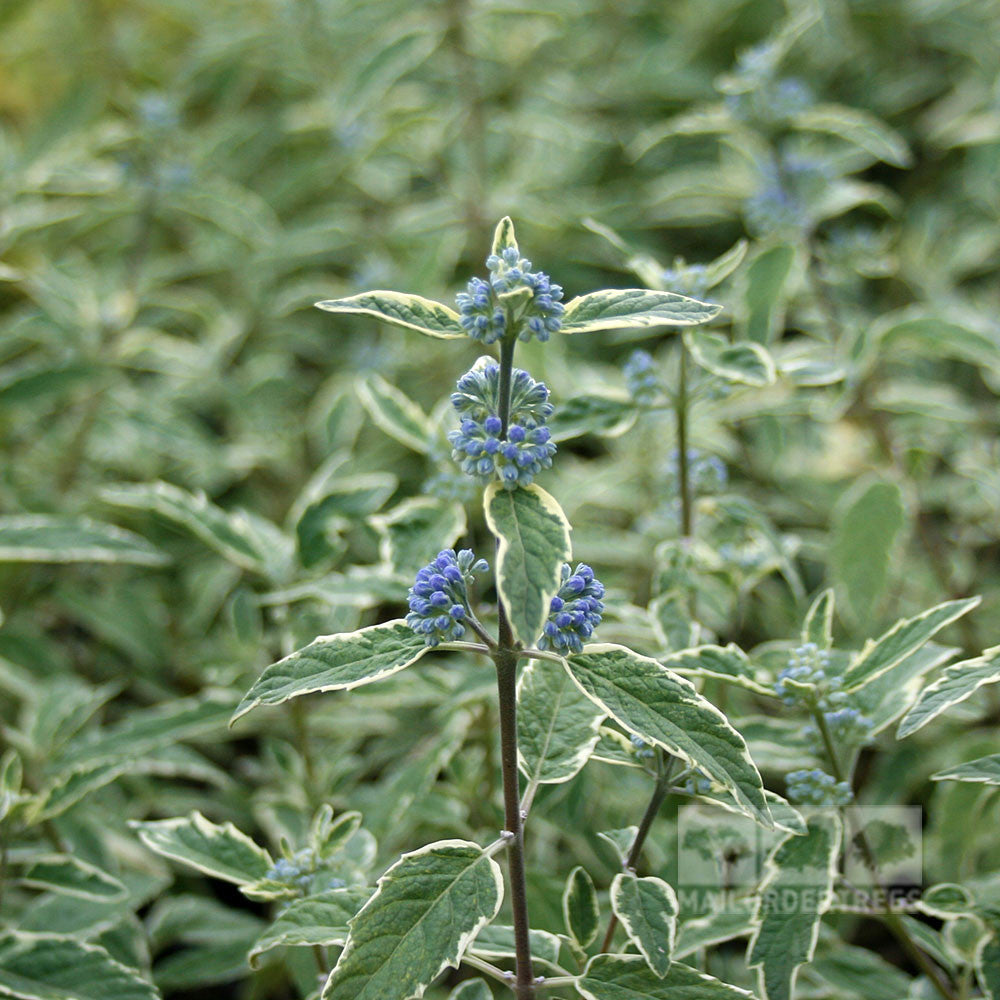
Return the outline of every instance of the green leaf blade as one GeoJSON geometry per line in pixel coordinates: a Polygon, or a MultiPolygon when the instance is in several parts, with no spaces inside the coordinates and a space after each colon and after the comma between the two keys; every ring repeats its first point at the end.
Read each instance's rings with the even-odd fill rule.
{"type": "Polygon", "coordinates": [[[103,948],[67,937],[9,932],[0,935],[0,994],[26,1000],[158,1000],[159,994],[152,984],[142,979],[139,973],[115,960],[103,948]]]}
{"type": "Polygon", "coordinates": [[[901,721],[897,730],[897,740],[912,734],[949,709],[971,697],[980,687],[1000,681],[1000,645],[986,650],[981,656],[947,666],[942,675],[921,691],[915,703],[901,721]]]}
{"type": "Polygon", "coordinates": [[[844,690],[849,693],[860,689],[893,667],[921,647],[943,628],[980,604],[980,597],[943,602],[913,618],[900,620],[877,640],[869,642],[844,673],[844,690]]]}
{"type": "Polygon", "coordinates": [[[676,293],[655,291],[647,289],[608,289],[575,298],[567,304],[559,332],[566,334],[588,333],[616,329],[630,329],[660,326],[693,326],[710,320],[721,311],[721,306],[702,302],[676,293]]]}
{"type": "Polygon", "coordinates": [[[750,757],[746,743],[721,712],[697,692],[692,683],[653,660],[616,644],[594,644],[566,660],[566,668],[582,690],[629,731],[682,757],[704,770],[709,776],[730,790],[744,811],[768,829],[773,826],[760,775],[750,757]]]}
{"type": "Polygon", "coordinates": [[[456,967],[470,941],[499,911],[503,889],[499,866],[474,843],[457,841],[442,841],[405,855],[381,877],[375,894],[351,922],[349,940],[323,990],[323,1000],[405,1000],[422,996],[426,988],[447,967],[456,967]]]}
{"type": "Polygon", "coordinates": [[[134,821],[130,824],[144,844],[156,853],[187,865],[202,872],[238,885],[247,885],[264,878],[273,863],[269,853],[230,823],[219,825],[210,822],[198,811],[188,816],[156,821],[134,821]]]}
{"type": "Polygon", "coordinates": [[[587,1000],[753,1000],[750,992],[723,982],[682,963],[674,962],[665,976],[660,979],[648,966],[641,956],[600,954],[591,959],[583,975],[577,982],[577,991],[587,1000]]]}
{"type": "Polygon", "coordinates": [[[761,887],[755,919],[757,926],[748,948],[748,965],[759,966],[762,991],[768,1000],[792,1000],[794,983],[799,967],[811,959],[818,938],[820,919],[831,903],[841,837],[840,823],[836,815],[817,815],[808,819],[806,835],[792,835],[777,845],[768,860],[766,875],[761,887]]]}
{"type": "Polygon", "coordinates": [[[994,754],[963,763],[938,772],[932,775],[932,780],[938,781],[951,780],[992,785],[1000,785],[1000,754],[994,754]]]}
{"type": "Polygon", "coordinates": [[[308,645],[266,668],[242,700],[232,717],[231,723],[260,705],[276,705],[306,694],[338,690],[347,690],[382,679],[413,664],[429,651],[423,637],[414,632],[403,620],[396,620],[352,632],[320,637],[308,645]]]}
{"type": "Polygon", "coordinates": [[[571,556],[569,523],[555,499],[535,485],[507,491],[494,483],[486,489],[484,503],[487,525],[499,542],[497,554],[497,574],[498,588],[516,639],[528,646],[538,638],[548,615],[552,598],[559,589],[561,567],[571,556]]]}
{"type": "Polygon", "coordinates": [[[439,339],[462,339],[466,334],[459,321],[459,314],[444,304],[416,295],[384,290],[375,290],[340,299],[322,301],[315,304],[317,308],[331,313],[365,315],[395,326],[416,331],[427,336],[439,339]]]}
{"type": "Polygon", "coordinates": [[[71,563],[82,562],[121,563],[145,566],[160,566],[169,563],[169,558],[140,536],[115,526],[101,523],[91,519],[57,515],[0,515],[0,562],[71,563]]]}
{"type": "Polygon", "coordinates": [[[565,782],[577,774],[587,761],[599,737],[599,726],[604,717],[603,712],[583,694],[560,665],[549,660],[533,660],[524,668],[518,681],[517,695],[518,709],[517,713],[519,764],[523,773],[535,784],[551,784],[565,782]]]}
{"type": "Polygon", "coordinates": [[[597,936],[600,918],[598,898],[594,884],[590,876],[583,867],[577,866],[569,874],[562,897],[562,907],[565,926],[573,942],[580,948],[586,948],[597,936]]]}
{"type": "Polygon", "coordinates": [[[673,889],[667,882],[655,877],[638,878],[634,873],[623,872],[615,875],[610,892],[612,908],[630,939],[637,947],[652,971],[660,978],[666,976],[670,969],[675,941],[678,910],[678,902],[673,889]]]}

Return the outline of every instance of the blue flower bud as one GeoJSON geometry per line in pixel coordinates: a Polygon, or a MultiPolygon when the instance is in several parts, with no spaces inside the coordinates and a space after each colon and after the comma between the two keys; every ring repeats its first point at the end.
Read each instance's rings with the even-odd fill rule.
{"type": "Polygon", "coordinates": [[[539,648],[567,652],[578,652],[582,649],[583,641],[590,638],[602,619],[604,605],[600,599],[604,593],[604,588],[595,577],[590,567],[580,563],[572,574],[568,564],[563,564],[561,588],[551,602],[549,615],[538,643],[539,648]]]}

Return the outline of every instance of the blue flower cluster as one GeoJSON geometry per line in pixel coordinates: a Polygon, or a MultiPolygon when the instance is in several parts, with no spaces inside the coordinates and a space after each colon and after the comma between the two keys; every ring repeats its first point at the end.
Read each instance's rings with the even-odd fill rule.
{"type": "Polygon", "coordinates": [[[841,691],[842,679],[838,674],[830,672],[831,661],[829,652],[819,649],[815,643],[807,642],[794,649],[790,656],[788,666],[780,672],[774,686],[775,694],[788,706],[803,705],[811,709],[814,705],[826,711],[841,707],[848,697],[841,691]],[[784,684],[787,679],[811,687],[807,700],[803,702],[803,693],[784,684]]]}
{"type": "Polygon", "coordinates": [[[461,324],[470,336],[489,345],[507,334],[507,321],[514,323],[516,335],[525,342],[533,335],[543,342],[561,327],[563,288],[553,283],[544,272],[531,270],[531,261],[521,258],[516,247],[507,247],[500,255],[492,254],[485,261],[490,274],[488,281],[474,276],[468,283],[467,289],[456,297],[461,324]],[[508,309],[499,296],[526,288],[531,294],[508,309]]]}
{"type": "Polygon", "coordinates": [[[706,795],[711,792],[712,784],[711,779],[703,775],[697,774],[688,777],[683,784],[682,788],[690,794],[695,795],[706,795]]]}
{"type": "Polygon", "coordinates": [[[344,880],[336,877],[331,877],[321,882],[319,881],[323,873],[317,871],[317,858],[312,848],[306,848],[297,852],[291,859],[280,857],[265,875],[266,879],[285,884],[291,889],[296,889],[307,893],[314,889],[324,890],[328,889],[343,888],[346,884],[344,880]]]}
{"type": "Polygon", "coordinates": [[[636,759],[653,759],[655,756],[655,750],[651,747],[639,736],[634,735],[629,739],[634,752],[636,759]]]}
{"type": "Polygon", "coordinates": [[[510,417],[506,437],[502,437],[502,423],[499,415],[499,365],[491,360],[480,362],[457,382],[457,391],[450,396],[452,404],[462,419],[460,428],[449,433],[448,438],[453,447],[452,455],[466,473],[483,483],[498,479],[507,490],[528,485],[539,472],[551,466],[556,447],[545,422],[555,408],[548,401],[548,390],[544,383],[536,382],[522,369],[513,369],[511,377],[510,417]]]}
{"type": "Polygon", "coordinates": [[[563,652],[581,652],[584,640],[588,640],[602,620],[604,587],[595,577],[592,569],[581,562],[572,573],[569,564],[563,564],[561,585],[557,595],[552,598],[549,616],[538,643],[539,649],[563,652]]]}
{"type": "Polygon", "coordinates": [[[654,360],[648,352],[641,350],[634,350],[624,365],[623,371],[628,392],[637,403],[647,405],[652,403],[662,394],[662,387],[658,376],[656,372],[654,360]]]}
{"type": "MultiPolygon", "coordinates": [[[[874,723],[856,707],[843,707],[832,711],[824,712],[824,718],[832,740],[839,746],[848,746],[852,747],[863,746],[871,742],[874,723]]],[[[815,723],[810,722],[803,728],[803,733],[812,743],[815,748],[823,748],[821,736],[815,723]]]]}
{"type": "Polygon", "coordinates": [[[663,284],[672,291],[699,298],[706,293],[708,282],[708,270],[705,264],[688,264],[681,258],[676,258],[674,266],[663,271],[661,277],[663,284]]]}
{"type": "Polygon", "coordinates": [[[475,573],[486,571],[489,567],[485,560],[477,559],[471,550],[463,550],[458,553],[451,549],[441,551],[431,563],[419,570],[415,582],[408,595],[410,612],[405,620],[415,632],[423,635],[427,645],[433,647],[444,641],[459,640],[465,633],[464,622],[468,612],[468,585],[473,581],[475,573]]]}
{"type": "Polygon", "coordinates": [[[786,777],[786,784],[789,801],[795,804],[822,806],[845,806],[853,800],[853,793],[848,783],[843,781],[838,782],[835,777],[819,769],[803,769],[788,773],[786,777]]]}

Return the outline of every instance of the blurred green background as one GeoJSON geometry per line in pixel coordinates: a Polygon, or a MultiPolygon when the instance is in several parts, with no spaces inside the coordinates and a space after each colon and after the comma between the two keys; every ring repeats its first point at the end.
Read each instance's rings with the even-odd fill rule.
{"type": "MultiPolygon", "coordinates": [[[[14,896],[6,921],[99,939],[178,997],[233,982],[234,995],[297,995],[275,968],[251,982],[243,959],[263,919],[242,901],[145,858],[123,820],[200,809],[277,841],[298,836],[319,801],[361,810],[380,843],[378,864],[435,836],[473,835],[496,826],[489,671],[433,669],[369,693],[225,729],[231,707],[267,662],[316,636],[399,615],[416,554],[391,530],[400,520],[429,551],[465,538],[487,546],[483,525],[444,443],[450,385],[482,352],[315,310],[312,303],[376,287],[412,291],[448,302],[483,265],[496,219],[512,215],[523,252],[573,295],[646,282],[698,293],[702,265],[747,240],[740,267],[704,296],[726,306],[714,330],[759,345],[773,367],[760,377],[726,380],[701,371],[691,414],[691,445],[724,468],[699,488],[693,544],[680,537],[675,429],[669,408],[638,412],[621,369],[635,347],[651,352],[664,386],[677,385],[676,334],[660,330],[564,338],[523,348],[517,358],[567,407],[557,467],[544,480],[574,523],[574,554],[595,566],[615,597],[601,638],[652,649],[684,645],[669,599],[679,589],[693,594],[703,636],[752,646],[794,635],[810,595],[831,584],[839,595],[837,635],[847,648],[942,599],[982,593],[984,605],[948,639],[970,655],[996,642],[1000,592],[1000,87],[996,54],[1000,4],[986,0],[741,0],[364,3],[336,0],[6,0],[0,11],[0,731],[24,764],[26,790],[42,797],[129,747],[137,770],[96,780],[51,819],[82,855],[118,871],[132,895],[106,912],[66,912],[59,897],[14,896]],[[74,532],[97,523],[134,531],[121,559],[72,555],[74,532]],[[54,533],[31,549],[10,525],[29,513],[54,533]],[[406,503],[427,496],[427,522],[412,526],[406,503]]],[[[568,856],[613,872],[613,860],[589,831],[634,821],[643,789],[599,769],[550,802],[554,820],[538,834],[536,862],[557,871],[568,856]]],[[[984,742],[982,729],[865,759],[875,793],[921,800],[940,818],[979,792],[930,790],[926,775],[984,742]]],[[[930,863],[940,877],[991,869],[997,848],[937,819],[930,863]]],[[[557,919],[538,903],[539,927],[557,919]]]]}

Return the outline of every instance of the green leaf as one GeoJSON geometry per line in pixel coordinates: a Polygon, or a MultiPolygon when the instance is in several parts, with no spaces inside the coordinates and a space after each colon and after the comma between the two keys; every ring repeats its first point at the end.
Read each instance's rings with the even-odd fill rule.
{"type": "Polygon", "coordinates": [[[830,560],[833,578],[842,589],[857,620],[867,622],[873,618],[886,588],[891,559],[906,522],[906,514],[900,487],[894,482],[876,481],[860,484],[858,489],[851,490],[835,510],[830,560]]]}
{"type": "Polygon", "coordinates": [[[709,645],[683,650],[660,659],[661,665],[674,672],[686,676],[709,677],[737,685],[761,695],[773,696],[773,689],[756,680],[754,666],[747,655],[733,643],[725,647],[709,645]]]}
{"type": "Polygon", "coordinates": [[[94,865],[71,856],[55,854],[33,858],[18,880],[23,884],[81,898],[103,901],[116,901],[127,897],[127,889],[120,881],[94,865]]]}
{"type": "Polygon", "coordinates": [[[704,278],[706,288],[710,289],[721,283],[726,278],[736,270],[745,258],[749,245],[748,240],[740,239],[733,246],[711,262],[706,266],[704,278]]]}
{"type": "Polygon", "coordinates": [[[347,941],[349,923],[371,896],[371,889],[350,886],[331,890],[293,900],[282,908],[277,918],[262,934],[249,952],[248,959],[252,969],[260,966],[260,956],[273,948],[287,946],[342,945],[347,941]]]}
{"type": "Polygon", "coordinates": [[[620,436],[634,425],[638,412],[635,403],[630,399],[594,394],[584,394],[562,401],[549,421],[549,428],[555,441],[561,442],[588,434],[612,438],[620,436]]]}
{"type": "Polygon", "coordinates": [[[600,954],[590,960],[583,975],[577,983],[577,990],[587,1000],[752,1000],[752,993],[725,983],[682,963],[674,962],[665,976],[661,978],[652,972],[641,956],[600,954]]]}
{"type": "Polygon", "coordinates": [[[841,837],[840,823],[834,814],[817,814],[807,819],[808,831],[804,836],[792,835],[777,845],[767,861],[765,878],[761,884],[755,917],[757,927],[748,949],[748,965],[760,967],[761,989],[768,1000],[791,1000],[798,967],[812,958],[819,932],[820,918],[831,904],[841,837]]]}
{"type": "Polygon", "coordinates": [[[264,877],[273,864],[269,853],[230,823],[219,825],[212,823],[197,811],[188,816],[156,821],[133,821],[129,823],[146,846],[157,853],[190,866],[209,875],[240,885],[247,885],[264,877]]]}
{"type": "Polygon", "coordinates": [[[242,700],[232,717],[231,723],[260,705],[276,705],[306,694],[338,690],[347,690],[382,679],[416,662],[430,649],[419,635],[401,619],[346,633],[319,637],[308,645],[266,668],[242,700]]]}
{"type": "Polygon", "coordinates": [[[452,546],[467,530],[465,510],[461,504],[431,497],[416,497],[403,502],[386,513],[370,518],[370,522],[380,535],[380,557],[398,572],[411,577],[438,551],[452,546]]]}
{"type": "Polygon", "coordinates": [[[849,142],[880,160],[894,166],[904,168],[911,165],[912,158],[906,143],[902,137],[875,116],[861,109],[834,104],[814,106],[798,113],[793,120],[796,127],[805,131],[823,132],[849,142]]]}
{"type": "Polygon", "coordinates": [[[120,563],[150,566],[165,565],[170,559],[140,536],[120,528],[85,518],[56,515],[0,515],[0,562],[66,563],[83,562],[120,563]]]}
{"type": "Polygon", "coordinates": [[[506,248],[513,248],[520,253],[516,238],[514,225],[510,217],[504,216],[496,226],[492,243],[492,248],[491,253],[495,255],[500,256],[506,248]]]}
{"type": "Polygon", "coordinates": [[[1000,645],[984,651],[980,656],[947,666],[942,675],[922,690],[915,703],[901,721],[897,731],[897,739],[901,739],[913,733],[955,705],[967,699],[981,687],[1000,681],[1000,645]]]}
{"type": "Polygon", "coordinates": [[[373,373],[359,379],[356,386],[358,397],[371,419],[379,428],[399,442],[421,454],[428,454],[434,438],[434,432],[430,420],[417,404],[378,374],[373,373]]]}
{"type": "Polygon", "coordinates": [[[719,710],[698,693],[690,682],[652,659],[618,645],[594,644],[566,660],[566,668],[583,691],[630,732],[681,756],[704,771],[715,781],[729,789],[746,813],[769,828],[773,826],[761,779],[742,737],[719,710]]]}
{"type": "Polygon", "coordinates": [[[607,289],[575,298],[566,305],[560,332],[565,334],[586,333],[615,329],[628,329],[661,326],[691,326],[705,322],[718,314],[722,307],[670,292],[663,292],[644,289],[607,289]]]}
{"type": "Polygon", "coordinates": [[[383,290],[376,290],[341,299],[322,301],[315,304],[321,310],[339,314],[357,314],[370,316],[394,326],[411,329],[428,336],[440,339],[451,339],[464,338],[466,334],[459,321],[459,314],[444,304],[415,295],[383,290]]]}
{"type": "Polygon", "coordinates": [[[493,994],[485,980],[477,978],[468,980],[456,986],[448,996],[448,1000],[493,1000],[493,994]]]}
{"type": "Polygon", "coordinates": [[[952,780],[993,785],[1000,785],[1000,753],[983,757],[941,771],[931,776],[933,781],[952,780]]]}
{"type": "Polygon", "coordinates": [[[547,660],[531,660],[522,672],[517,687],[518,709],[517,713],[519,766],[531,782],[539,784],[558,783],[569,780],[585,765],[599,737],[599,727],[604,715],[578,688],[560,664],[547,660]]]}
{"type": "Polygon", "coordinates": [[[976,977],[985,996],[991,1000],[1000,1000],[1000,932],[995,930],[989,935],[984,937],[976,949],[975,959],[976,977]]]}
{"type": "Polygon", "coordinates": [[[536,485],[507,491],[494,482],[485,491],[484,502],[487,525],[499,542],[496,559],[498,588],[516,639],[527,646],[534,643],[541,633],[549,612],[551,599],[559,590],[561,567],[571,556],[569,523],[556,500],[536,485]]]}
{"type": "Polygon", "coordinates": [[[292,552],[291,541],[269,522],[245,511],[226,511],[216,505],[203,492],[193,493],[163,481],[145,484],[122,484],[104,489],[101,494],[103,501],[119,507],[152,512],[187,531],[233,564],[249,571],[266,574],[276,572],[290,560],[292,552]]]}
{"type": "Polygon", "coordinates": [[[67,937],[9,932],[0,934],[0,995],[14,997],[20,1000],[157,1000],[159,994],[153,985],[143,979],[137,971],[118,962],[103,948],[67,937]]]}
{"type": "Polygon", "coordinates": [[[773,340],[783,320],[787,285],[795,256],[794,248],[787,245],[779,245],[770,248],[756,256],[746,269],[745,310],[742,339],[766,344],[773,340]]]}
{"type": "MultiPolygon", "coordinates": [[[[492,923],[482,928],[469,948],[469,952],[477,956],[491,961],[502,960],[514,960],[516,956],[514,929],[511,925],[492,923]]],[[[530,930],[529,937],[533,961],[553,966],[558,962],[561,940],[557,935],[545,931],[530,930]]]]}
{"type": "Polygon", "coordinates": [[[897,967],[866,948],[852,946],[839,941],[835,948],[812,960],[810,967],[810,976],[817,976],[833,988],[832,996],[857,996],[869,1000],[897,1000],[911,995],[912,979],[897,967]]]}
{"type": "Polygon", "coordinates": [[[661,879],[653,877],[638,878],[633,872],[623,872],[616,875],[610,888],[610,898],[613,911],[630,939],[634,943],[652,971],[661,979],[669,970],[675,941],[678,904],[673,888],[661,879]]]}
{"type": "Polygon", "coordinates": [[[568,934],[578,947],[585,948],[597,937],[600,916],[597,894],[592,879],[583,867],[577,866],[569,874],[562,897],[562,906],[564,921],[568,934]]]}
{"type": "Polygon", "coordinates": [[[446,967],[456,967],[470,941],[498,913],[504,888],[499,867],[476,843],[454,840],[435,843],[403,856],[379,880],[376,893],[351,922],[349,940],[323,990],[323,1000],[406,1000],[421,997],[425,990],[446,967]]]}
{"type": "Polygon", "coordinates": [[[622,867],[626,867],[627,859],[638,832],[638,826],[633,825],[623,828],[598,832],[597,836],[611,846],[619,860],[622,867]]]}
{"type": "Polygon", "coordinates": [[[680,927],[674,951],[675,960],[684,958],[710,946],[737,938],[750,936],[754,928],[752,905],[750,900],[736,899],[728,902],[726,906],[719,910],[703,917],[687,921],[680,927]]]}
{"type": "Polygon", "coordinates": [[[844,673],[844,690],[850,693],[861,688],[890,669],[920,648],[941,629],[969,611],[981,602],[979,597],[942,603],[913,618],[900,620],[877,640],[869,640],[844,673]]]}
{"type": "Polygon", "coordinates": [[[694,361],[704,369],[730,382],[759,387],[773,383],[776,378],[775,364],[767,350],[758,343],[751,341],[731,342],[725,335],[704,330],[689,330],[684,332],[684,341],[694,361]]]}
{"type": "Polygon", "coordinates": [[[833,588],[829,588],[820,593],[808,610],[802,629],[802,640],[803,644],[811,642],[821,650],[829,651],[832,646],[832,626],[835,601],[833,588]]]}

